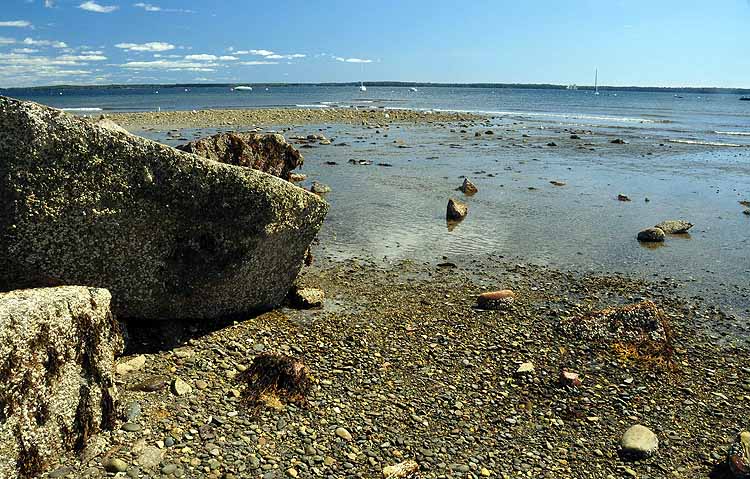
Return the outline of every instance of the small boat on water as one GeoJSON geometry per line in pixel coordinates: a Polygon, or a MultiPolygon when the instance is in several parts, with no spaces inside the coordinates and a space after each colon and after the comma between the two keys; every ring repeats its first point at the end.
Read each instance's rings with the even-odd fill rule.
{"type": "Polygon", "coordinates": [[[232,90],[239,91],[252,91],[253,89],[252,87],[248,86],[237,86],[232,90]]]}
{"type": "Polygon", "coordinates": [[[418,92],[418,89],[416,87],[412,87],[411,86],[410,91],[414,92],[418,92]]]}
{"type": "Polygon", "coordinates": [[[750,97],[740,97],[740,101],[750,101],[750,97]]]}
{"type": "Polygon", "coordinates": [[[365,87],[362,81],[359,88],[359,91],[364,92],[368,91],[367,90],[366,85],[365,87]]]}

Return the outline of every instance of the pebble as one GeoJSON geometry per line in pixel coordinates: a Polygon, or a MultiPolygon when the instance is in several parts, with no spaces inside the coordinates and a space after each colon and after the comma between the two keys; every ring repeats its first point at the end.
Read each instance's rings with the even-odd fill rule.
{"type": "Polygon", "coordinates": [[[136,432],[141,431],[142,427],[140,424],[130,422],[126,422],[128,423],[123,424],[121,428],[123,430],[129,432],[136,432]]]}
{"type": "Polygon", "coordinates": [[[636,424],[628,429],[624,434],[621,441],[621,446],[622,450],[625,454],[637,457],[646,457],[652,455],[658,448],[658,437],[649,429],[641,424],[636,424]]]}
{"type": "Polygon", "coordinates": [[[182,379],[176,376],[172,383],[172,392],[178,396],[182,396],[188,394],[192,391],[192,387],[182,379]]]}
{"type": "Polygon", "coordinates": [[[339,437],[347,441],[351,441],[353,439],[352,436],[348,430],[343,427],[339,427],[335,430],[335,434],[339,437]]]}
{"type": "Polygon", "coordinates": [[[116,458],[107,458],[103,463],[104,469],[108,472],[112,472],[116,473],[121,472],[125,472],[128,466],[127,463],[120,459],[116,458]]]}

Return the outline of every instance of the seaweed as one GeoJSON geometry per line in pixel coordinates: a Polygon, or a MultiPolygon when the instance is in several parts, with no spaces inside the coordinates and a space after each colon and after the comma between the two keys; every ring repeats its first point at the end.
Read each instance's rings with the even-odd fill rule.
{"type": "Polygon", "coordinates": [[[282,400],[300,405],[304,407],[308,406],[308,396],[312,388],[313,381],[309,369],[299,360],[282,354],[270,352],[260,354],[254,358],[251,365],[236,378],[245,384],[243,399],[245,403],[257,409],[268,402],[282,400]]]}

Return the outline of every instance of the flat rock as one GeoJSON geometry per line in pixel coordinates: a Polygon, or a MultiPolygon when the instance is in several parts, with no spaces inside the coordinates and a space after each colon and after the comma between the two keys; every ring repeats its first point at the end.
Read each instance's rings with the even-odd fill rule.
{"type": "Polygon", "coordinates": [[[335,429],[335,434],[339,437],[347,441],[351,441],[353,439],[352,436],[348,430],[343,427],[339,427],[335,429]]]}
{"type": "Polygon", "coordinates": [[[178,396],[182,396],[188,394],[192,391],[192,387],[188,383],[181,379],[182,378],[177,377],[172,381],[171,388],[173,393],[178,396]]]}
{"type": "Polygon", "coordinates": [[[667,220],[655,225],[655,228],[661,229],[664,233],[669,234],[683,234],[688,232],[688,230],[694,226],[692,223],[682,220],[667,220]]]}
{"type": "Polygon", "coordinates": [[[646,457],[651,455],[658,450],[658,437],[649,429],[642,425],[634,425],[625,432],[620,443],[623,452],[627,455],[638,457],[646,457]]]}
{"type": "Polygon", "coordinates": [[[22,290],[0,294],[0,381],[0,477],[37,476],[56,463],[66,451],[83,448],[91,436],[103,428],[112,429],[116,416],[117,391],[114,378],[114,356],[122,352],[123,342],[119,326],[110,312],[110,293],[103,289],[70,286],[64,287],[22,290]]]}
{"type": "Polygon", "coordinates": [[[0,97],[0,272],[0,290],[67,284],[81,284],[108,288],[113,295],[112,309],[120,317],[156,319],[192,319],[213,318],[273,308],[282,302],[301,267],[307,249],[317,233],[328,210],[328,203],[288,182],[256,170],[212,161],[139,137],[111,131],[83,119],[37,104],[0,97]]]}
{"type": "Polygon", "coordinates": [[[140,355],[125,361],[119,362],[116,366],[116,372],[120,375],[124,375],[136,371],[140,370],[145,365],[146,361],[145,355],[140,355]]]}
{"type": "Polygon", "coordinates": [[[221,133],[177,146],[176,148],[186,152],[193,153],[205,158],[223,163],[255,169],[287,180],[291,180],[291,171],[303,165],[304,159],[302,155],[279,134],[262,134],[251,132],[245,133],[221,133]]]}
{"type": "Polygon", "coordinates": [[[647,228],[641,231],[637,235],[637,240],[643,242],[663,242],[665,239],[665,232],[659,228],[654,227],[652,228],[647,228]]]}
{"type": "Polygon", "coordinates": [[[404,479],[417,477],[420,469],[419,464],[412,460],[408,460],[398,464],[384,467],[382,470],[383,477],[386,479],[404,479]]]}
{"type": "Polygon", "coordinates": [[[483,309],[500,310],[505,309],[515,301],[517,295],[511,290],[505,289],[496,291],[482,293],[477,298],[477,303],[478,307],[483,309]]]}

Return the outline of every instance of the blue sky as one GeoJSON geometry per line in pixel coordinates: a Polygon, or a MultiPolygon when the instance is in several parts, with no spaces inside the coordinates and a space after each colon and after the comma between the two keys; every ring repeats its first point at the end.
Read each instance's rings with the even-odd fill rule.
{"type": "Polygon", "coordinates": [[[54,84],[212,82],[335,82],[367,80],[591,84],[595,67],[599,69],[600,84],[613,85],[750,87],[750,0],[683,1],[663,0],[537,0],[509,1],[379,0],[375,2],[278,0],[272,3],[232,0],[0,0],[0,87],[54,84]]]}

